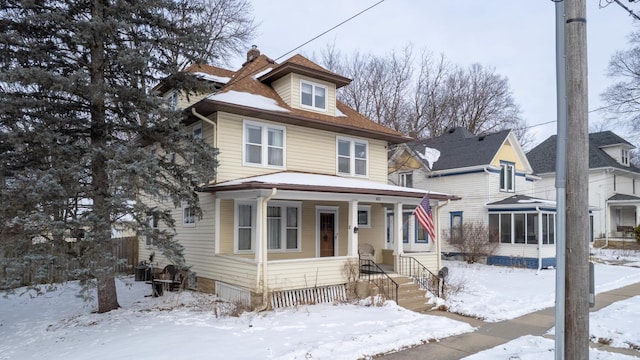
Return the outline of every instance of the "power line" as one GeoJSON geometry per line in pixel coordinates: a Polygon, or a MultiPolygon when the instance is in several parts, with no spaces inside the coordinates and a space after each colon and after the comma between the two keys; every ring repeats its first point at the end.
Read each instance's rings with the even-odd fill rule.
{"type": "Polygon", "coordinates": [[[386,0],[381,0],[376,3],[361,11],[352,16],[336,25],[316,36],[298,46],[284,54],[276,58],[275,61],[277,61],[282,58],[304,46],[313,41],[335,29],[339,27],[369,10],[377,6],[386,0]]]}

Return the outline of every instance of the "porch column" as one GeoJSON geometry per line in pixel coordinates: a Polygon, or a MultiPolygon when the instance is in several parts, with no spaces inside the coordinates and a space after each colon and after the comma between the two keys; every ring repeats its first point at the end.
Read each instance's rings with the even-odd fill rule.
{"type": "Polygon", "coordinates": [[[255,242],[255,249],[254,247],[255,255],[255,261],[257,264],[257,275],[256,282],[257,280],[256,288],[259,292],[263,292],[264,280],[263,267],[262,265],[264,260],[263,253],[263,244],[265,240],[262,235],[263,235],[263,225],[266,223],[264,218],[266,214],[263,213],[263,203],[264,197],[260,196],[262,197],[257,197],[255,206],[256,206],[255,232],[254,236],[255,242]]]}
{"type": "Polygon", "coordinates": [[[538,269],[539,271],[542,267],[542,242],[543,244],[542,234],[543,230],[542,225],[542,217],[543,215],[541,210],[537,209],[538,218],[538,222],[537,226],[538,228],[537,234],[538,250],[538,269]]]}
{"type": "Polygon", "coordinates": [[[347,256],[352,257],[358,256],[358,241],[359,243],[358,234],[358,200],[349,201],[348,212],[349,219],[348,228],[348,241],[347,256]]]}
{"type": "Polygon", "coordinates": [[[436,206],[432,208],[433,214],[433,220],[435,224],[435,231],[436,237],[432,241],[434,242],[436,254],[437,254],[436,261],[436,269],[441,270],[441,238],[440,233],[441,235],[440,214],[440,208],[447,204],[440,205],[440,201],[438,201],[436,206]]]}
{"type": "Polygon", "coordinates": [[[400,257],[403,253],[403,203],[396,203],[394,206],[394,225],[395,255],[394,269],[397,273],[399,271],[400,257]]]}
{"type": "Polygon", "coordinates": [[[636,205],[635,216],[636,217],[635,221],[634,228],[640,224],[640,206],[638,205],[636,205]]]}

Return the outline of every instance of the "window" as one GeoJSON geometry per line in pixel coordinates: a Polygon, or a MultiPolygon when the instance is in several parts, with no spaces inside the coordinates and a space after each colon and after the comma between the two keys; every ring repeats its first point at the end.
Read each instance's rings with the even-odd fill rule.
{"type": "Polygon", "coordinates": [[[275,167],[284,167],[285,145],[285,128],[280,126],[270,125],[254,122],[244,121],[244,136],[243,140],[244,144],[244,164],[275,167]]]}
{"type": "Polygon", "coordinates": [[[616,175],[613,175],[613,191],[616,191],[617,189],[617,179],[616,175]]]}
{"type": "MultiPolygon", "coordinates": [[[[300,249],[300,239],[301,231],[300,227],[301,219],[301,209],[298,204],[282,203],[270,204],[267,208],[267,246],[270,251],[287,251],[300,249]]],[[[237,229],[237,246],[236,250],[239,252],[250,252],[254,250],[255,218],[255,208],[254,204],[244,203],[238,203],[236,207],[237,229]]]]}
{"type": "Polygon", "coordinates": [[[415,228],[415,243],[428,243],[428,235],[426,231],[422,227],[414,216],[415,228]]]}
{"type": "Polygon", "coordinates": [[[152,246],[154,241],[154,238],[157,237],[158,233],[159,225],[159,214],[154,212],[148,217],[149,225],[149,226],[152,230],[151,234],[147,235],[146,238],[146,245],[148,246],[152,246]]]}
{"type": "Polygon", "coordinates": [[[203,126],[199,125],[193,128],[193,135],[194,139],[202,139],[203,136],[202,131],[202,127],[203,126]]]}
{"type": "Polygon", "coordinates": [[[371,214],[370,206],[366,205],[359,205],[358,208],[358,212],[357,216],[358,220],[358,227],[368,228],[371,227],[371,222],[370,218],[371,214]]]}
{"type": "Polygon", "coordinates": [[[514,213],[493,213],[489,214],[489,231],[490,241],[495,241],[499,238],[501,243],[512,244],[522,244],[537,245],[539,232],[539,220],[541,221],[542,233],[540,234],[542,238],[542,244],[553,245],[555,242],[555,214],[551,213],[525,212],[514,213]]]}
{"type": "Polygon", "coordinates": [[[355,140],[343,138],[337,138],[337,163],[338,173],[355,176],[367,176],[367,170],[368,166],[367,162],[368,156],[368,142],[360,140],[355,140]]]}
{"type": "Polygon", "coordinates": [[[621,160],[622,164],[628,165],[629,163],[629,151],[624,149],[622,149],[621,152],[621,160]]]}
{"type": "Polygon", "coordinates": [[[400,173],[399,176],[399,186],[411,188],[413,187],[413,173],[411,172],[408,172],[404,173],[400,173]]]}
{"type": "Polygon", "coordinates": [[[512,239],[511,235],[512,229],[511,224],[512,214],[508,213],[509,214],[500,214],[500,235],[501,243],[511,243],[512,239]]]}
{"type": "Polygon", "coordinates": [[[542,244],[555,244],[555,214],[542,214],[542,244]]]}
{"type": "Polygon", "coordinates": [[[409,243],[409,234],[410,236],[409,228],[410,224],[409,223],[409,219],[412,217],[411,213],[403,213],[403,243],[409,243]]]}
{"type": "Polygon", "coordinates": [[[195,212],[193,208],[188,206],[183,206],[183,227],[195,227],[195,212]]]}
{"type": "Polygon", "coordinates": [[[632,179],[632,193],[635,194],[636,192],[636,183],[635,179],[632,179]]]}
{"type": "Polygon", "coordinates": [[[301,81],[301,90],[300,97],[302,106],[308,107],[321,110],[326,110],[327,87],[325,86],[304,81],[301,81]]]}
{"type": "Polygon", "coordinates": [[[489,228],[488,226],[489,234],[489,241],[492,242],[499,242],[500,236],[499,238],[500,232],[500,215],[498,214],[489,214],[489,228]]]}
{"type": "Polygon", "coordinates": [[[514,192],[515,174],[515,167],[513,163],[501,162],[500,179],[500,191],[514,192]]]}
{"type": "Polygon", "coordinates": [[[517,213],[513,215],[514,219],[514,243],[519,243],[524,244],[525,242],[525,214],[521,213],[517,213]]]}
{"type": "Polygon", "coordinates": [[[463,240],[463,214],[460,210],[456,212],[450,212],[450,221],[451,229],[450,227],[451,241],[453,243],[461,243],[463,240]]]}
{"type": "Polygon", "coordinates": [[[168,95],[166,99],[167,103],[167,106],[171,109],[177,110],[178,108],[178,93],[177,91],[173,91],[168,95]]]}

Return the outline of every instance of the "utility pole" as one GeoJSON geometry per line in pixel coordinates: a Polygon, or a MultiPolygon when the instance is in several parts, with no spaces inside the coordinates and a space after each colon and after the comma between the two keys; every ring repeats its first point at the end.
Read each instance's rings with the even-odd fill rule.
{"type": "Polygon", "coordinates": [[[587,79],[586,18],[586,0],[565,0],[566,28],[567,97],[567,160],[566,199],[566,231],[565,326],[564,349],[565,359],[583,360],[589,358],[589,236],[590,226],[588,208],[588,102],[587,79]]]}

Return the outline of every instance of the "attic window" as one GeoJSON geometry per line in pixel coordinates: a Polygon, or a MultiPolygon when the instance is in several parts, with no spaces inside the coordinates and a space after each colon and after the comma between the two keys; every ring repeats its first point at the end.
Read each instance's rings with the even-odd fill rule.
{"type": "Polygon", "coordinates": [[[624,149],[622,149],[621,152],[621,163],[625,165],[628,165],[629,163],[629,154],[628,150],[624,149]]]}
{"type": "Polygon", "coordinates": [[[326,105],[327,87],[325,86],[305,81],[301,81],[300,88],[300,96],[301,106],[326,111],[326,105]]]}

